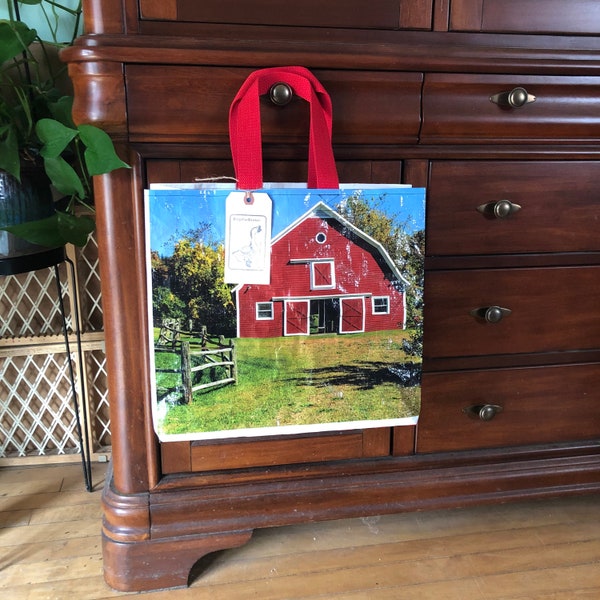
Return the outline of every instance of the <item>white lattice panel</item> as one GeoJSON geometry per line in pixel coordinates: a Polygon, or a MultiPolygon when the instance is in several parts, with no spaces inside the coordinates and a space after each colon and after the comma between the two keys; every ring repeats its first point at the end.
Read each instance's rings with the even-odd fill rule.
{"type": "Polygon", "coordinates": [[[102,349],[85,353],[87,369],[87,392],[88,396],[91,432],[91,438],[93,442],[93,449],[99,449],[111,446],[110,423],[109,408],[107,388],[106,363],[104,351],[102,349]]]}
{"type": "MultiPolygon", "coordinates": [[[[61,330],[62,324],[62,318],[59,310],[56,280],[53,267],[18,275],[0,277],[0,313],[2,317],[0,321],[0,338],[48,335],[61,330]]],[[[64,279],[64,265],[60,265],[61,273],[64,279]]]]}
{"type": "MultiPolygon", "coordinates": [[[[0,460],[15,457],[53,456],[77,453],[79,449],[67,356],[62,335],[62,323],[54,267],[18,275],[0,277],[0,460]]],[[[97,247],[96,241],[92,238],[84,249],[68,252],[76,266],[75,283],[65,264],[59,266],[61,287],[70,335],[71,357],[77,378],[84,377],[86,398],[81,398],[79,379],[75,385],[80,409],[88,412],[80,414],[82,426],[86,421],[92,452],[104,451],[110,444],[110,424],[107,393],[106,364],[102,331],[103,327],[97,247]],[[74,331],[73,309],[79,305],[83,348],[83,372],[79,372],[74,331]],[[75,285],[78,292],[78,304],[74,295],[75,285]]]]}
{"type": "Polygon", "coordinates": [[[80,308],[83,319],[83,331],[103,331],[103,315],[101,301],[101,283],[99,270],[98,249],[95,238],[91,238],[83,250],[77,250],[76,257],[77,272],[79,280],[78,284],[79,288],[80,308]]]}
{"type": "Polygon", "coordinates": [[[71,400],[71,388],[66,353],[4,357],[0,371],[0,398],[2,398],[0,420],[0,457],[56,454],[63,454],[78,450],[78,437],[75,428],[75,420],[71,400]]]}

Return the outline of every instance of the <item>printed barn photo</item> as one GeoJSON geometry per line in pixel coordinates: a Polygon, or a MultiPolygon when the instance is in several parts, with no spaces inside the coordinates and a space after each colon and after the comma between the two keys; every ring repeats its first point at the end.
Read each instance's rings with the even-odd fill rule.
{"type": "Polygon", "coordinates": [[[423,273],[425,209],[424,190],[401,186],[360,186],[338,190],[310,190],[292,187],[267,189],[273,207],[268,217],[246,219],[248,226],[227,239],[226,199],[232,189],[181,188],[165,186],[147,191],[149,301],[152,315],[151,334],[154,376],[155,428],[161,439],[194,439],[281,434],[370,426],[415,420],[419,411],[423,321],[423,273]],[[235,283],[225,283],[225,256],[229,252],[230,262],[251,271],[255,256],[267,253],[268,283],[257,283],[242,271],[235,283]],[[270,221],[270,240],[264,239],[266,218],[270,221]]]}

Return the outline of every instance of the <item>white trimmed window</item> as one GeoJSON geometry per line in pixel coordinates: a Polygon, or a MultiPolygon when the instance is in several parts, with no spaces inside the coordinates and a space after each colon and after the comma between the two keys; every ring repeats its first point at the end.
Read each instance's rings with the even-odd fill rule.
{"type": "Polygon", "coordinates": [[[256,320],[271,320],[274,318],[273,313],[273,302],[258,302],[256,305],[256,320]]]}
{"type": "Polygon", "coordinates": [[[373,314],[389,314],[390,310],[390,301],[388,296],[378,296],[372,298],[372,310],[373,314]]]}

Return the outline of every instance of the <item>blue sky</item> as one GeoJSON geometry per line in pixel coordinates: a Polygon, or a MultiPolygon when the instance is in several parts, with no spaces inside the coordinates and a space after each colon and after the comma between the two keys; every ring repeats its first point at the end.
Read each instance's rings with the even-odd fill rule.
{"type": "MultiPolygon", "coordinates": [[[[174,242],[187,232],[209,224],[210,241],[222,241],[225,236],[225,199],[231,190],[189,189],[151,189],[148,195],[150,238],[150,247],[164,257],[172,254],[174,242]]],[[[425,221],[425,209],[424,190],[420,188],[394,187],[378,186],[374,188],[358,185],[352,188],[343,186],[342,190],[308,190],[301,188],[280,188],[268,190],[273,202],[272,236],[274,237],[286,227],[320,201],[334,208],[342,199],[358,189],[362,190],[363,197],[376,199],[378,208],[385,211],[388,216],[396,218],[400,222],[408,221],[406,229],[412,231],[423,229],[425,221]]]]}

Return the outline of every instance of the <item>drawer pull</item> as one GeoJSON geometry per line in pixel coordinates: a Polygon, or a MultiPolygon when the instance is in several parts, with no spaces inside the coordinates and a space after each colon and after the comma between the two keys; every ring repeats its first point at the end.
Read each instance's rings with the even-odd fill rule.
{"type": "Polygon", "coordinates": [[[290,103],[293,97],[293,91],[291,87],[286,83],[281,82],[272,85],[270,89],[269,94],[270,99],[275,105],[280,106],[284,106],[290,103]]]}
{"type": "Polygon", "coordinates": [[[477,210],[484,215],[498,219],[503,219],[517,212],[521,209],[521,206],[508,200],[498,200],[500,201],[483,204],[477,207],[477,210]]]}
{"type": "Polygon", "coordinates": [[[510,309],[494,305],[494,306],[476,308],[470,311],[470,314],[474,317],[483,320],[488,323],[494,324],[499,322],[506,316],[510,315],[512,312],[510,309]]]}
{"type": "Polygon", "coordinates": [[[529,94],[525,88],[521,87],[517,87],[512,90],[495,94],[490,97],[490,101],[504,108],[511,108],[513,109],[520,108],[529,103],[535,102],[536,96],[529,94]]]}
{"type": "Polygon", "coordinates": [[[474,418],[477,418],[482,421],[487,422],[491,421],[498,413],[502,412],[503,408],[502,406],[493,404],[487,404],[483,405],[476,405],[464,408],[463,412],[474,418]]]}

